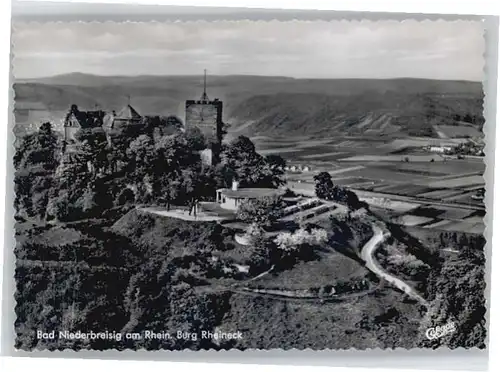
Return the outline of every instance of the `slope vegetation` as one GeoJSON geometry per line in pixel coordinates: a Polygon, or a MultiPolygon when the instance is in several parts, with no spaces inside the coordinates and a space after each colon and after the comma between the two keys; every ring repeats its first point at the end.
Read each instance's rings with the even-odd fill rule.
{"type": "Polygon", "coordinates": [[[341,133],[352,135],[360,135],[372,130],[381,135],[385,135],[400,132],[408,135],[437,137],[434,126],[438,124],[455,125],[459,119],[467,118],[469,124],[482,128],[483,121],[481,96],[473,93],[463,94],[408,93],[393,91],[381,93],[366,92],[354,95],[336,95],[296,93],[282,93],[271,95],[256,95],[242,102],[231,111],[231,116],[236,123],[246,123],[252,121],[253,125],[248,125],[240,132],[253,134],[278,135],[286,134],[293,135],[311,134],[316,135],[331,135],[341,133]]]}

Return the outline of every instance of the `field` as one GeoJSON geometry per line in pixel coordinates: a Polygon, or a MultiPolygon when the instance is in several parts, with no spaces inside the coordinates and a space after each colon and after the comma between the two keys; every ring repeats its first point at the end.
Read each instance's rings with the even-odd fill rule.
{"type": "Polygon", "coordinates": [[[474,161],[474,159],[465,161],[453,159],[448,159],[447,161],[423,162],[407,162],[395,165],[394,166],[396,171],[406,173],[420,174],[426,176],[438,177],[442,179],[442,176],[455,177],[458,175],[468,175],[478,173],[483,173],[484,169],[484,165],[482,161],[474,161]]]}
{"type": "Polygon", "coordinates": [[[466,125],[440,125],[435,127],[436,131],[444,138],[467,137],[482,137],[483,133],[476,128],[472,126],[466,125]]]}
{"type": "Polygon", "coordinates": [[[472,186],[480,185],[484,185],[484,179],[482,175],[475,175],[473,176],[459,177],[451,179],[448,179],[440,181],[435,181],[430,183],[429,186],[435,188],[456,188],[472,186]]]}
{"type": "Polygon", "coordinates": [[[442,156],[437,154],[421,155],[408,155],[405,154],[401,155],[363,155],[350,157],[342,159],[342,161],[367,162],[405,162],[407,158],[409,162],[423,163],[421,162],[427,163],[432,161],[437,162],[443,162],[446,158],[442,156]]]}
{"type": "MultiPolygon", "coordinates": [[[[481,233],[484,229],[484,221],[468,217],[476,211],[484,210],[483,201],[472,198],[484,184],[483,174],[485,167],[483,159],[477,158],[460,159],[426,152],[425,145],[455,145],[466,140],[465,138],[454,138],[438,139],[414,137],[404,138],[379,138],[371,136],[343,136],[328,138],[303,137],[273,138],[268,136],[257,140],[256,148],[264,154],[275,153],[280,154],[291,165],[296,165],[299,170],[287,172],[287,184],[293,191],[314,196],[314,175],[323,171],[329,172],[335,184],[354,189],[358,196],[376,208],[386,209],[393,222],[406,226],[419,226],[424,229],[481,233]],[[308,167],[308,171],[299,171],[304,166],[308,167]],[[429,209],[425,212],[420,208],[425,208],[429,209]],[[438,212],[432,214],[431,209],[438,212]]],[[[450,131],[467,125],[457,125],[443,128],[450,131]]]]}
{"type": "Polygon", "coordinates": [[[438,145],[447,146],[452,146],[460,143],[468,141],[466,138],[443,139],[424,137],[411,137],[409,138],[400,138],[396,139],[391,142],[386,146],[388,150],[396,151],[408,148],[418,148],[428,146],[434,146],[438,145]]]}

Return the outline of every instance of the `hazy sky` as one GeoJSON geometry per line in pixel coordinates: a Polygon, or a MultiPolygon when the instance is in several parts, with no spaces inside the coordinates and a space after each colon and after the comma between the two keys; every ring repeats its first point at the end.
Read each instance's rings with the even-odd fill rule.
{"type": "Polygon", "coordinates": [[[484,44],[482,23],[475,21],[380,21],[376,22],[342,21],[305,21],[283,22],[225,21],[219,22],[132,23],[15,23],[13,29],[14,75],[19,78],[39,77],[74,72],[80,72],[104,75],[170,75],[201,74],[206,67],[211,75],[248,74],[320,78],[375,78],[414,77],[443,79],[482,80],[484,44]]]}

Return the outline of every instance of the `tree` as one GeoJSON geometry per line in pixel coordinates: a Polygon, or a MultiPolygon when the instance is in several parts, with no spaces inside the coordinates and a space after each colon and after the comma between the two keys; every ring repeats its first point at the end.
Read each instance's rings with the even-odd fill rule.
{"type": "Polygon", "coordinates": [[[26,168],[35,165],[41,165],[44,169],[51,170],[56,168],[58,161],[58,154],[59,150],[58,145],[58,140],[50,122],[47,122],[42,124],[36,132],[26,135],[22,140],[20,145],[16,150],[14,157],[14,164],[17,169],[26,168]]]}
{"type": "Polygon", "coordinates": [[[223,148],[221,156],[221,164],[227,169],[226,172],[230,175],[231,179],[226,179],[226,185],[231,183],[233,174],[237,174],[241,187],[255,186],[260,177],[260,171],[259,167],[263,165],[262,158],[255,150],[255,146],[248,137],[240,136],[223,148]]]}
{"type": "Polygon", "coordinates": [[[280,232],[274,240],[276,248],[273,255],[277,265],[283,267],[290,267],[300,260],[308,261],[315,258],[316,256],[315,248],[324,244],[328,238],[326,231],[323,229],[313,229],[309,231],[304,228],[300,228],[294,232],[280,232]]]}
{"type": "Polygon", "coordinates": [[[485,320],[486,307],[484,293],[486,285],[484,274],[485,257],[482,249],[475,246],[465,246],[460,251],[456,259],[445,263],[439,271],[431,273],[429,284],[430,307],[424,319],[423,327],[434,327],[452,320],[456,326],[456,331],[444,337],[431,342],[424,338],[421,342],[422,346],[431,347],[446,346],[452,348],[463,347],[468,348],[475,347],[484,348],[486,335],[485,320]]]}
{"type": "Polygon", "coordinates": [[[263,179],[261,182],[272,187],[278,187],[283,185],[286,183],[284,178],[285,172],[286,162],[281,156],[273,154],[265,156],[265,161],[263,169],[263,179]]]}
{"type": "Polygon", "coordinates": [[[201,131],[198,127],[189,127],[184,131],[184,136],[186,140],[188,148],[192,151],[200,151],[206,148],[207,148],[207,142],[205,137],[201,131]]]}
{"type": "Polygon", "coordinates": [[[246,200],[241,203],[238,208],[237,215],[240,220],[251,223],[255,223],[261,227],[269,227],[279,219],[283,215],[283,211],[285,204],[281,196],[276,196],[272,197],[266,197],[246,200]]]}
{"type": "Polygon", "coordinates": [[[213,198],[215,191],[215,182],[213,178],[211,170],[208,169],[191,167],[183,171],[182,176],[182,181],[183,191],[187,198],[189,207],[189,214],[190,216],[193,212],[196,217],[196,209],[198,201],[208,198],[213,198]]]}
{"type": "Polygon", "coordinates": [[[224,178],[225,186],[228,187],[236,175],[242,187],[276,187],[285,183],[284,178],[284,172],[285,162],[280,156],[274,155],[265,158],[255,151],[255,146],[249,138],[244,136],[240,136],[227,145],[223,146],[221,157],[221,167],[224,178]]]}
{"type": "Polygon", "coordinates": [[[181,181],[178,180],[171,177],[167,177],[167,174],[162,178],[161,189],[161,195],[163,198],[167,208],[167,210],[170,210],[171,205],[173,201],[177,199],[180,190],[181,181]]]}
{"type": "Polygon", "coordinates": [[[108,157],[110,150],[106,136],[102,128],[90,128],[88,129],[80,129],[76,134],[75,138],[79,143],[79,155],[84,162],[91,165],[94,174],[108,170],[109,164],[108,157]]]}
{"type": "Polygon", "coordinates": [[[156,162],[155,166],[158,172],[165,173],[163,172],[180,174],[183,169],[194,166],[198,166],[200,163],[200,156],[197,151],[188,143],[188,141],[184,135],[173,135],[171,136],[166,136],[162,137],[157,141],[155,143],[156,155],[156,162]]]}
{"type": "Polygon", "coordinates": [[[14,158],[14,165],[17,169],[14,178],[16,195],[14,204],[18,216],[44,218],[46,214],[51,191],[57,184],[55,177],[56,168],[59,162],[60,152],[57,135],[53,132],[51,124],[47,122],[41,125],[38,131],[27,135],[22,139],[20,144],[17,148],[14,158]]]}
{"type": "Polygon", "coordinates": [[[328,172],[321,172],[313,177],[315,183],[315,192],[317,197],[321,199],[328,199],[332,193],[333,187],[334,187],[333,182],[331,176],[328,172]]]}
{"type": "MultiPolygon", "coordinates": [[[[140,332],[145,329],[173,329],[184,332],[200,334],[202,330],[213,329],[220,323],[229,306],[228,295],[198,294],[189,283],[192,278],[189,272],[170,262],[153,257],[142,265],[136,274],[132,276],[125,294],[124,306],[129,316],[128,322],[120,331],[125,332],[140,332]]],[[[195,340],[190,338],[185,339],[173,337],[162,339],[143,339],[128,345],[128,347],[152,349],[179,349],[192,348],[197,349],[215,347],[210,342],[199,337],[195,340]]]]}
{"type": "Polygon", "coordinates": [[[323,199],[334,201],[347,205],[351,209],[369,208],[366,203],[360,201],[356,194],[352,191],[338,185],[334,185],[331,176],[328,172],[322,172],[315,176],[314,175],[316,197],[323,199]]]}
{"type": "Polygon", "coordinates": [[[146,200],[148,195],[150,195],[154,189],[155,177],[155,171],[154,167],[156,160],[156,151],[152,138],[146,135],[141,135],[130,143],[127,153],[129,160],[127,167],[129,177],[136,185],[138,189],[142,191],[140,195],[143,200],[146,200]]]}
{"type": "Polygon", "coordinates": [[[327,240],[327,234],[325,230],[321,229],[312,229],[310,232],[303,228],[301,228],[296,231],[292,233],[288,232],[282,232],[276,237],[275,242],[278,248],[284,251],[293,251],[298,249],[302,245],[317,245],[325,243],[327,240]]]}
{"type": "Polygon", "coordinates": [[[249,224],[245,232],[245,234],[249,241],[251,245],[258,245],[263,238],[264,240],[264,231],[261,226],[255,222],[251,222],[253,223],[249,224]]]}

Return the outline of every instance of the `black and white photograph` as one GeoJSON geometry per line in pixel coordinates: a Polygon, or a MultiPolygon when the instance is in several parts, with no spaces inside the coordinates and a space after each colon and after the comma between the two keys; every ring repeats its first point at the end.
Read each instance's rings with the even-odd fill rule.
{"type": "Polygon", "coordinates": [[[15,252],[15,348],[19,350],[291,350],[486,348],[485,162],[484,71],[485,40],[483,22],[476,20],[274,20],[143,22],[12,22],[13,145],[15,246],[7,247],[15,252]]]}

